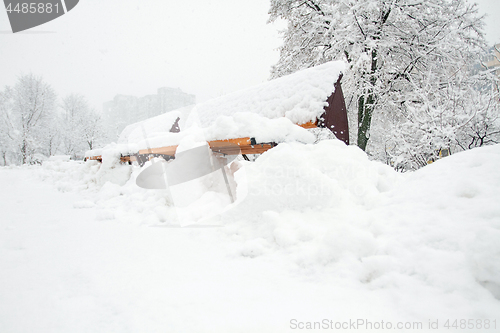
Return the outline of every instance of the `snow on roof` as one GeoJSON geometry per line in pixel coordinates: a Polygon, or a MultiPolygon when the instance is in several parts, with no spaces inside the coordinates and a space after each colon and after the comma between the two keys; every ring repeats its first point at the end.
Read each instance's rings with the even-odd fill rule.
{"type": "Polygon", "coordinates": [[[277,142],[294,141],[309,142],[313,140],[312,135],[306,130],[294,125],[314,121],[322,115],[327,104],[326,100],[334,91],[334,85],[345,68],[345,63],[341,61],[333,61],[322,65],[307,69],[211,100],[197,105],[176,110],[127,126],[121,134],[118,143],[133,145],[139,149],[152,148],[179,144],[184,137],[202,131],[203,138],[207,141],[228,139],[244,137],[255,137],[258,142],[277,142]],[[169,133],[170,128],[177,118],[181,119],[179,123],[181,133],[169,133]]]}
{"type": "Polygon", "coordinates": [[[297,72],[293,74],[269,81],[253,87],[232,93],[198,105],[199,116],[203,127],[209,127],[215,119],[221,116],[232,116],[237,113],[251,112],[271,119],[284,117],[296,124],[301,124],[314,120],[323,114],[327,98],[333,93],[335,84],[340,74],[344,70],[345,64],[340,61],[326,63],[322,65],[297,72]]]}

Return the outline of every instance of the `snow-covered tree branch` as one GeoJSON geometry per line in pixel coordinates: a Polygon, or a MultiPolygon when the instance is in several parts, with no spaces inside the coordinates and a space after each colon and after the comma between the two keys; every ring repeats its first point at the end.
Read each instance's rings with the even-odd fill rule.
{"type": "Polygon", "coordinates": [[[59,153],[70,155],[74,157],[81,155],[88,149],[92,149],[103,136],[100,117],[88,104],[84,96],[76,94],[72,94],[64,98],[60,106],[60,111],[56,107],[56,95],[53,89],[43,79],[32,74],[20,76],[18,81],[13,88],[7,86],[0,94],[0,164],[19,163],[23,164],[36,162],[41,158],[59,153]]]}
{"type": "MultiPolygon", "coordinates": [[[[350,105],[350,119],[357,123],[357,145],[373,155],[381,154],[387,140],[394,140],[393,128],[419,126],[426,135],[411,140],[406,135],[417,135],[409,132],[404,135],[407,141],[428,141],[426,137],[459,130],[473,110],[464,108],[472,92],[485,77],[472,73],[473,64],[480,64],[480,57],[486,48],[482,33],[483,23],[477,12],[477,6],[465,0],[430,0],[426,1],[398,0],[385,1],[379,0],[272,0],[270,11],[270,21],[284,18],[289,24],[283,33],[284,43],[280,50],[280,59],[272,69],[272,79],[332,60],[344,59],[350,65],[344,80],[346,99],[350,105]]],[[[452,136],[443,141],[434,140],[431,147],[456,141],[452,136]]]]}
{"type": "Polygon", "coordinates": [[[43,79],[32,74],[29,74],[21,76],[12,91],[12,109],[8,113],[13,129],[14,136],[13,140],[19,154],[20,162],[23,164],[31,162],[36,151],[42,146],[48,124],[55,110],[56,95],[50,85],[43,81],[43,79]]]}

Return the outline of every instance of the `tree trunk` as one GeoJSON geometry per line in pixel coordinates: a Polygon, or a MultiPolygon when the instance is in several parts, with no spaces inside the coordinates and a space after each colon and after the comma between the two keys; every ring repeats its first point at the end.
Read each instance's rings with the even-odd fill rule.
{"type": "Polygon", "coordinates": [[[367,144],[369,139],[369,131],[371,126],[371,122],[376,100],[374,93],[373,93],[376,82],[376,77],[375,75],[377,67],[377,51],[372,49],[371,55],[372,59],[371,68],[371,76],[369,82],[370,86],[366,93],[358,98],[358,134],[357,143],[358,147],[365,151],[366,151],[367,144]]]}
{"type": "Polygon", "coordinates": [[[21,153],[22,165],[26,164],[27,158],[27,144],[26,139],[23,139],[21,149],[21,153]]]}
{"type": "Polygon", "coordinates": [[[358,134],[357,143],[358,147],[365,151],[369,138],[369,132],[371,124],[372,117],[374,105],[375,100],[373,94],[369,93],[367,97],[365,103],[365,96],[361,96],[358,101],[358,134]]]}

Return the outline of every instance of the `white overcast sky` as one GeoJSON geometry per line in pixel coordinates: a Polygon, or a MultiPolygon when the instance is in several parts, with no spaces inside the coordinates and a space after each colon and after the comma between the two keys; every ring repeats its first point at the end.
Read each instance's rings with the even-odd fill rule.
{"type": "MultiPolygon", "coordinates": [[[[23,33],[12,34],[5,9],[0,6],[0,90],[6,85],[13,85],[20,74],[32,72],[43,77],[61,97],[73,92],[84,94],[95,108],[100,110],[103,102],[110,100],[117,94],[129,94],[139,96],[156,93],[157,88],[164,86],[177,87],[188,93],[196,94],[198,102],[253,85],[268,80],[270,67],[278,60],[277,48],[281,43],[276,26],[267,24],[269,0],[80,0],[79,4],[64,16],[23,33]]],[[[490,44],[500,42],[500,0],[477,0],[481,13],[486,14],[486,37],[490,44]]]]}

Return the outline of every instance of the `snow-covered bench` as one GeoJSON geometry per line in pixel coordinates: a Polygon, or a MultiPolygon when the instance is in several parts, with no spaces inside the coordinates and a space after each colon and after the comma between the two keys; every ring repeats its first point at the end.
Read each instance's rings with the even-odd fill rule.
{"type": "MultiPolygon", "coordinates": [[[[167,159],[174,158],[178,147],[183,141],[190,140],[206,141],[213,152],[225,155],[261,154],[281,142],[297,141],[310,142],[314,140],[313,135],[305,129],[318,128],[327,128],[339,139],[349,145],[349,134],[346,107],[340,83],[345,64],[341,62],[330,62],[319,66],[307,69],[202,103],[177,110],[127,126],[121,134],[117,145],[121,150],[121,161],[130,163],[136,161],[142,165],[145,160],[155,156],[162,156],[167,159]]],[[[86,159],[102,161],[101,150],[87,152],[86,159]]]]}

